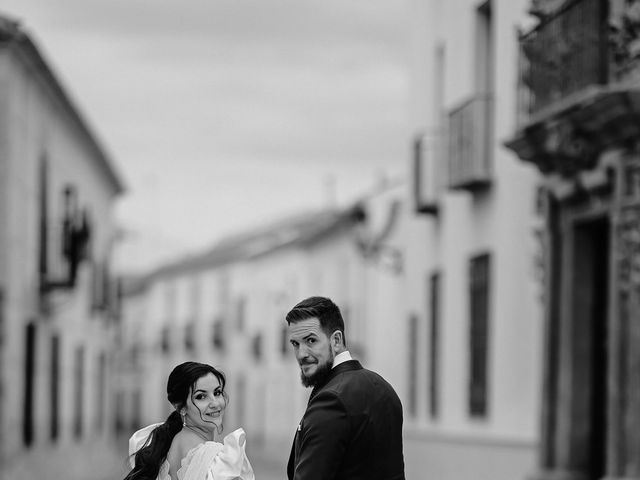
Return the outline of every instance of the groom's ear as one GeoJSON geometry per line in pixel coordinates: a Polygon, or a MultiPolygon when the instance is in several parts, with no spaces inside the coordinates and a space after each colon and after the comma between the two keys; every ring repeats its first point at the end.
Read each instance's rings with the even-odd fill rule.
{"type": "Polygon", "coordinates": [[[331,336],[331,345],[334,350],[338,350],[337,354],[344,346],[344,340],[342,332],[339,330],[335,330],[331,336]]]}

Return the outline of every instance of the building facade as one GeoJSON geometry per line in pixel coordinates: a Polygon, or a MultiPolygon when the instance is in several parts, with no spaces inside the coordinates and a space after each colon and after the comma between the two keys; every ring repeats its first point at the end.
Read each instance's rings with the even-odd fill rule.
{"type": "Polygon", "coordinates": [[[311,295],[323,295],[332,298],[341,307],[346,325],[348,346],[354,356],[370,366],[381,366],[380,372],[393,383],[404,378],[402,365],[389,364],[387,355],[374,349],[386,339],[397,343],[404,339],[395,327],[378,331],[375,325],[401,317],[395,309],[400,289],[402,257],[389,241],[398,229],[399,202],[405,186],[395,184],[347,208],[303,214],[222,240],[210,250],[164,266],[138,280],[125,294],[123,304],[123,333],[119,371],[125,372],[118,390],[120,411],[126,415],[118,422],[130,433],[139,426],[164,420],[172,409],[166,399],[166,379],[172,368],[182,361],[194,360],[212,364],[226,372],[230,400],[225,419],[225,432],[243,426],[253,448],[267,448],[282,462],[283,473],[293,435],[306,406],[309,391],[300,384],[299,371],[286,335],[285,314],[299,301],[311,295]],[[368,304],[372,289],[376,289],[376,303],[368,304]]]}
{"type": "Polygon", "coordinates": [[[542,233],[543,216],[539,206],[539,174],[532,166],[516,161],[515,155],[502,144],[512,133],[516,121],[517,47],[516,28],[528,22],[526,2],[519,0],[417,0],[412,3],[412,77],[410,114],[413,139],[412,165],[414,220],[408,223],[406,296],[409,364],[405,438],[406,478],[463,479],[522,479],[535,472],[540,429],[544,289],[542,233]]]}
{"type": "Polygon", "coordinates": [[[111,337],[116,323],[109,268],[115,237],[112,209],[114,200],[124,187],[110,160],[29,35],[9,18],[0,17],[0,438],[0,478],[31,478],[47,464],[52,452],[79,452],[88,441],[104,441],[112,429],[109,385],[111,374],[111,337]]]}
{"type": "Polygon", "coordinates": [[[542,430],[537,468],[537,478],[640,478],[640,398],[639,393],[640,335],[640,154],[638,149],[639,125],[638,41],[640,34],[640,1],[584,0],[580,1],[531,1],[530,9],[537,19],[532,27],[518,35],[520,58],[518,76],[519,120],[504,143],[527,164],[536,166],[543,178],[544,238],[546,288],[544,316],[545,338],[541,415],[542,430]]]}

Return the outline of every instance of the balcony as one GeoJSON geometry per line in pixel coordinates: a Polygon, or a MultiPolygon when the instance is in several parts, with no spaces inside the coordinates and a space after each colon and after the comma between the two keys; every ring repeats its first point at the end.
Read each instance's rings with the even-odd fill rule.
{"type": "Polygon", "coordinates": [[[578,172],[593,169],[597,164],[600,153],[605,149],[628,142],[640,136],[640,91],[637,80],[640,63],[640,13],[632,3],[615,3],[604,0],[574,0],[567,2],[559,9],[541,15],[540,24],[528,33],[519,35],[520,55],[519,61],[518,116],[515,135],[504,143],[523,160],[533,162],[543,174],[557,173],[563,177],[572,176],[578,172]]]}
{"type": "Polygon", "coordinates": [[[485,188],[491,183],[492,161],[492,156],[491,152],[493,123],[492,98],[491,94],[476,94],[449,113],[449,158],[448,187],[452,189],[465,189],[473,192],[485,188]]]}
{"type": "Polygon", "coordinates": [[[606,3],[601,0],[579,0],[566,3],[563,8],[545,17],[537,27],[519,38],[520,54],[519,77],[519,104],[520,122],[529,120],[565,99],[589,86],[607,83],[608,77],[607,26],[606,3]]]}
{"type": "Polygon", "coordinates": [[[442,156],[441,152],[443,135],[439,130],[434,130],[430,132],[417,135],[414,140],[413,176],[414,180],[414,199],[415,211],[422,214],[437,215],[438,211],[438,199],[441,183],[441,175],[440,168],[442,164],[442,156]]]}

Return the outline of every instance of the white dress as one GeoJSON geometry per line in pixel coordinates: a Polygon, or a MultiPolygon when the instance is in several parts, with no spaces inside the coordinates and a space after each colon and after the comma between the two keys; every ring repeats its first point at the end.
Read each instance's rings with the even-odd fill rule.
{"type": "MultiPolygon", "coordinates": [[[[224,436],[223,443],[212,441],[207,441],[192,448],[182,460],[177,473],[178,480],[255,480],[254,473],[245,451],[246,437],[244,430],[240,428],[224,436]]],[[[148,438],[152,430],[161,424],[150,425],[134,433],[129,440],[129,455],[133,454],[142,447],[148,438]]],[[[169,463],[165,460],[160,468],[157,480],[170,480],[169,469],[169,463]]],[[[134,457],[130,457],[130,464],[133,469],[134,457]]]]}

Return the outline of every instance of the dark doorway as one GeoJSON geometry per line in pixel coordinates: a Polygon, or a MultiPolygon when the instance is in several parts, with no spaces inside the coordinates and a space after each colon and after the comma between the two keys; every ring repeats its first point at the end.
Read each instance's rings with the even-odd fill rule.
{"type": "Polygon", "coordinates": [[[49,390],[50,400],[49,398],[51,412],[50,421],[50,437],[53,441],[57,440],[59,436],[60,418],[60,359],[61,352],[60,345],[60,338],[56,333],[51,337],[50,364],[50,379],[49,390]]]}
{"type": "Polygon", "coordinates": [[[28,447],[33,444],[35,431],[34,426],[35,389],[36,365],[36,326],[34,322],[30,322],[26,325],[25,336],[24,365],[24,390],[23,413],[23,444],[28,447]]]}
{"type": "Polygon", "coordinates": [[[605,477],[606,469],[606,439],[608,344],[607,312],[608,308],[609,273],[609,247],[610,225],[608,217],[577,223],[574,232],[573,318],[574,332],[581,338],[575,339],[577,345],[575,350],[577,373],[584,385],[577,388],[585,394],[579,409],[583,414],[583,426],[574,425],[574,429],[583,432],[583,438],[579,438],[581,465],[586,471],[587,478],[594,480],[605,477]]]}

